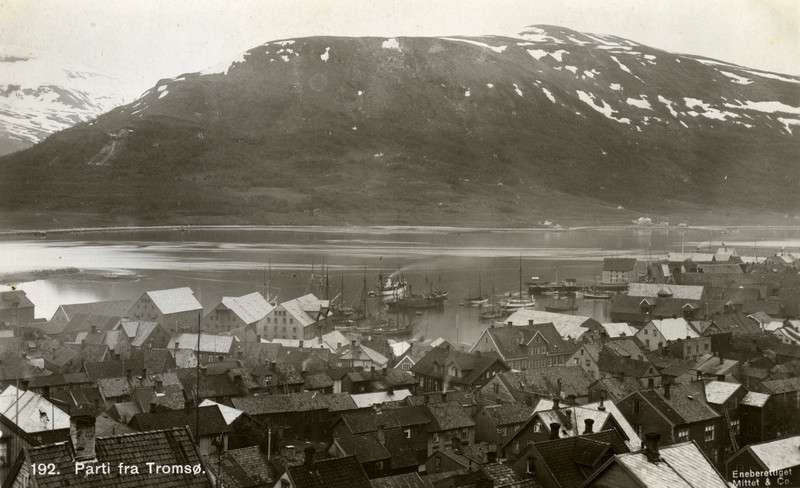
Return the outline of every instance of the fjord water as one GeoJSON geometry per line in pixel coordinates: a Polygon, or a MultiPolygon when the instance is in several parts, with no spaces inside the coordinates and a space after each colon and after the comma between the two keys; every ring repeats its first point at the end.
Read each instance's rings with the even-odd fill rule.
{"type": "MultiPolygon", "coordinates": [[[[603,257],[657,258],[678,250],[712,252],[722,245],[735,248],[740,255],[768,256],[778,250],[797,251],[800,247],[800,228],[590,228],[566,230],[508,230],[429,228],[276,227],[208,228],[103,231],[66,234],[57,233],[35,240],[0,240],[0,274],[75,267],[82,271],[19,284],[36,305],[36,316],[50,318],[59,304],[136,298],[145,291],[190,285],[207,313],[222,297],[248,294],[267,283],[280,302],[308,292],[311,274],[320,277],[326,269],[331,299],[343,290],[346,304],[358,303],[365,276],[367,289],[374,289],[378,273],[401,273],[417,292],[433,287],[449,290],[449,300],[443,311],[426,311],[419,315],[390,315],[395,321],[413,321],[416,339],[442,337],[451,341],[474,342],[480,331],[478,310],[458,305],[464,298],[478,293],[479,278],[482,294],[489,295],[493,286],[497,295],[519,292],[519,269],[521,263],[523,288],[532,275],[548,280],[574,278],[589,284],[600,279],[603,257]]],[[[608,321],[608,301],[578,300],[576,314],[608,321]]],[[[373,312],[381,308],[380,300],[372,299],[368,305],[373,312]]],[[[536,308],[542,310],[549,299],[540,298],[536,308]]]]}

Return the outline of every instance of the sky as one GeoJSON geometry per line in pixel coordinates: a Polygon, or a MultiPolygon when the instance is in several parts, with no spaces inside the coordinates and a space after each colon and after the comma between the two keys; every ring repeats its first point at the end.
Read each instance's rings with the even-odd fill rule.
{"type": "Polygon", "coordinates": [[[0,0],[0,55],[20,54],[49,57],[57,62],[79,62],[147,89],[160,79],[208,68],[267,41],[317,35],[394,37],[399,36],[496,35],[515,34],[528,25],[551,24],[585,32],[615,35],[670,52],[700,55],[775,72],[800,75],[800,0],[472,0],[227,0],[0,0]]]}

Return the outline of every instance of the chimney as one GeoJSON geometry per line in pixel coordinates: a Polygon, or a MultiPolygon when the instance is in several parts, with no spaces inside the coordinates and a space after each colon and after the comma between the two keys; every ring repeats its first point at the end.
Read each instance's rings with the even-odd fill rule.
{"type": "Polygon", "coordinates": [[[660,461],[659,448],[660,434],[651,432],[645,434],[644,447],[645,454],[649,462],[654,463],[660,461]]]}
{"type": "Polygon", "coordinates": [[[457,453],[460,453],[462,445],[461,440],[459,437],[454,437],[452,440],[452,450],[457,453]]]}
{"type": "MultiPolygon", "coordinates": [[[[534,323],[533,319],[529,319],[528,321],[528,325],[533,327],[534,323]]],[[[510,321],[509,324],[511,323],[510,321]]]]}
{"type": "Polygon", "coordinates": [[[352,340],[351,341],[351,347],[354,348],[356,347],[356,340],[354,339],[352,340]]]}
{"type": "Polygon", "coordinates": [[[163,380],[161,379],[157,379],[155,382],[155,388],[156,392],[161,393],[163,393],[163,380]]]}
{"type": "Polygon", "coordinates": [[[556,410],[560,408],[560,401],[557,397],[553,399],[553,409],[556,410]]]}
{"type": "Polygon", "coordinates": [[[508,324],[507,325],[511,326],[514,324],[512,323],[514,322],[510,321],[506,323],[508,324]]]}
{"type": "Polygon", "coordinates": [[[487,451],[487,462],[490,463],[496,463],[497,461],[497,452],[493,451],[489,451],[488,453],[487,451]]]}
{"type": "Polygon", "coordinates": [[[560,436],[560,427],[561,427],[559,423],[550,423],[550,434],[549,438],[550,440],[554,439],[558,439],[560,436]]]}
{"type": "Polygon", "coordinates": [[[91,333],[94,334],[97,332],[97,329],[96,325],[92,325],[91,328],[91,333]]]}
{"type": "Polygon", "coordinates": [[[385,436],[384,425],[380,423],[377,427],[377,431],[376,435],[381,445],[385,445],[385,436]]]}
{"type": "Polygon", "coordinates": [[[593,433],[593,426],[594,420],[592,419],[585,419],[585,429],[584,434],[589,434],[593,433]]]}
{"type": "Polygon", "coordinates": [[[314,467],[314,462],[315,448],[312,446],[307,446],[304,451],[304,466],[306,467],[307,471],[312,472],[314,467]]]}
{"type": "Polygon", "coordinates": [[[129,382],[131,380],[132,372],[132,370],[131,369],[127,369],[126,372],[126,378],[129,382]]]}
{"type": "Polygon", "coordinates": [[[261,343],[261,335],[256,335],[256,341],[257,343],[261,343]]]}
{"type": "Polygon", "coordinates": [[[381,405],[383,405],[379,403],[375,403],[374,405],[373,403],[373,407],[376,415],[380,415],[382,413],[381,409],[381,405]]]}
{"type": "Polygon", "coordinates": [[[664,391],[664,396],[666,399],[670,399],[670,388],[671,386],[669,382],[665,382],[663,385],[664,391]]]}
{"type": "Polygon", "coordinates": [[[394,394],[394,390],[393,386],[389,385],[391,386],[387,386],[386,392],[388,396],[393,396],[394,394]]]}
{"type": "Polygon", "coordinates": [[[567,403],[571,405],[577,405],[576,396],[575,394],[569,394],[567,397],[567,403]]]}
{"type": "Polygon", "coordinates": [[[174,349],[177,351],[179,348],[179,344],[180,344],[177,340],[174,344],[174,349]]]}
{"type": "Polygon", "coordinates": [[[698,369],[697,372],[697,381],[701,381],[702,379],[703,373],[702,371],[698,369]]]}
{"type": "Polygon", "coordinates": [[[95,418],[91,406],[86,404],[81,404],[75,409],[73,414],[70,418],[70,439],[75,455],[75,461],[81,461],[92,460],[96,458],[95,451],[95,418]]]}

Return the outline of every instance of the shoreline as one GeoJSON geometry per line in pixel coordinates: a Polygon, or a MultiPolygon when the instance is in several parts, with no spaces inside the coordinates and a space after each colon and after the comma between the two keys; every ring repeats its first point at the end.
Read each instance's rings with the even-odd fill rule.
{"type": "Polygon", "coordinates": [[[473,226],[407,225],[289,225],[282,224],[268,225],[251,225],[245,224],[223,225],[218,224],[198,225],[169,224],[167,225],[133,226],[83,227],[46,229],[20,229],[0,230],[1,237],[27,236],[44,238],[52,234],[68,235],[73,234],[169,231],[248,231],[350,233],[388,233],[405,232],[418,234],[466,232],[518,233],[527,232],[559,232],[605,230],[663,230],[667,231],[678,230],[755,230],[759,229],[782,230],[800,230],[800,225],[710,225],[668,226],[651,225],[647,226],[633,224],[623,225],[606,225],[559,227],[495,227],[473,226]]]}

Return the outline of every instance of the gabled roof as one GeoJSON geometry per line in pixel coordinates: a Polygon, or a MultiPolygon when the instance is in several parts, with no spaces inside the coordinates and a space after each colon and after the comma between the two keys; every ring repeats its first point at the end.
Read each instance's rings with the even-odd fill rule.
{"type": "MultiPolygon", "coordinates": [[[[241,393],[232,380],[227,374],[204,374],[201,372],[199,384],[200,386],[198,395],[202,398],[205,397],[228,397],[238,395],[241,393]]],[[[197,372],[195,368],[185,368],[183,369],[178,369],[176,373],[181,382],[185,391],[188,392],[196,391],[198,383],[197,378],[197,372]]]]}
{"type": "Polygon", "coordinates": [[[671,319],[653,320],[651,321],[656,328],[667,341],[676,341],[688,338],[694,338],[701,337],[688,321],[682,318],[669,318],[671,319]]]}
{"type": "Polygon", "coordinates": [[[610,377],[600,378],[589,387],[592,388],[596,387],[608,392],[608,400],[612,401],[616,401],[634,391],[639,390],[644,388],[637,378],[630,376],[625,376],[624,378],[610,377]]]}
{"type": "Polygon", "coordinates": [[[208,406],[188,409],[136,414],[129,422],[130,426],[140,431],[163,430],[178,427],[189,426],[190,430],[195,437],[221,434],[231,430],[216,404],[208,406]],[[196,427],[200,431],[195,431],[196,427]]]}
{"type": "MultiPolygon", "coordinates": [[[[570,345],[564,341],[552,323],[540,323],[542,324],[516,326],[490,327],[485,330],[497,348],[497,351],[504,360],[514,359],[520,357],[526,357],[530,355],[529,349],[537,334],[546,342],[549,352],[556,353],[566,353],[571,349],[570,345]]],[[[475,350],[478,345],[477,341],[471,350],[475,350]]]]}
{"type": "Polygon", "coordinates": [[[259,293],[255,292],[250,294],[239,297],[223,297],[220,302],[242,320],[246,324],[251,324],[257,322],[267,316],[276,306],[271,304],[259,293]]]}
{"type": "Polygon", "coordinates": [[[660,375],[651,362],[618,356],[604,351],[601,352],[598,364],[598,368],[601,372],[616,375],[623,375],[638,378],[656,377],[660,375]]]}
{"type": "Polygon", "coordinates": [[[95,450],[98,463],[108,462],[112,467],[122,463],[126,465],[137,465],[141,474],[119,474],[116,469],[111,469],[109,474],[98,474],[87,476],[75,472],[75,454],[70,442],[63,442],[27,449],[30,463],[55,464],[57,474],[33,475],[39,488],[83,487],[126,486],[163,488],[170,487],[197,487],[212,488],[207,475],[181,474],[150,473],[147,463],[153,463],[158,466],[185,465],[200,465],[201,461],[191,436],[184,426],[177,428],[159,431],[123,434],[96,438],[95,450]]]}
{"type": "Polygon", "coordinates": [[[757,444],[752,444],[747,447],[753,454],[768,470],[773,471],[796,467],[800,466],[800,440],[800,436],[794,436],[792,437],[765,442],[757,444]]]}
{"type": "Polygon", "coordinates": [[[428,432],[437,432],[455,429],[474,427],[475,423],[470,417],[466,410],[457,402],[434,403],[423,406],[423,410],[432,421],[428,425],[428,432]]]}
{"type": "Polygon", "coordinates": [[[691,300],[701,300],[703,297],[704,286],[679,285],[646,283],[628,283],[628,296],[637,297],[667,297],[691,300]]]}
{"type": "Polygon", "coordinates": [[[386,429],[384,433],[384,446],[391,456],[391,468],[395,469],[414,466],[418,466],[418,463],[414,449],[409,440],[406,436],[402,429],[386,429]]]}
{"type": "Polygon", "coordinates": [[[522,403],[505,403],[507,404],[491,405],[485,406],[483,410],[494,422],[498,426],[511,425],[526,422],[534,413],[534,408],[522,403]]]}
{"type": "Polygon", "coordinates": [[[364,433],[362,434],[356,434],[338,437],[334,439],[334,442],[339,448],[345,456],[354,455],[361,464],[390,459],[390,454],[381,443],[376,435],[372,433],[364,433]]]}
{"type": "Polygon", "coordinates": [[[602,323],[601,325],[605,330],[609,338],[622,337],[631,337],[635,335],[638,329],[633,328],[627,323],[602,323]]]}
{"type": "Polygon", "coordinates": [[[710,354],[705,354],[699,358],[693,369],[701,371],[706,374],[719,375],[725,375],[738,372],[736,371],[740,363],[736,360],[722,358],[714,356],[710,354]]]}
{"type": "Polygon", "coordinates": [[[560,396],[565,398],[572,394],[578,397],[588,396],[588,387],[595,380],[583,368],[566,366],[555,366],[551,367],[533,369],[520,372],[503,373],[497,376],[513,390],[537,393],[547,397],[560,396]],[[561,393],[559,396],[559,379],[561,384],[561,393]]]}
{"type": "Polygon", "coordinates": [[[771,396],[768,394],[753,392],[748,392],[743,398],[740,403],[745,405],[752,406],[760,408],[764,406],[771,396]]]}
{"type": "Polygon", "coordinates": [[[125,316],[132,306],[133,302],[129,300],[117,300],[113,301],[106,301],[60,305],[59,309],[63,311],[66,316],[67,320],[71,320],[76,314],[87,314],[112,317],[121,317],[125,316]]]}
{"type": "Polygon", "coordinates": [[[160,311],[163,315],[191,311],[202,311],[203,307],[197,300],[192,289],[188,287],[181,287],[172,289],[149,291],[144,293],[152,300],[154,304],[160,311]]]}
{"type": "Polygon", "coordinates": [[[244,488],[270,486],[276,483],[266,458],[260,451],[257,445],[243,448],[232,449],[219,455],[215,453],[204,456],[206,468],[219,475],[223,486],[233,488],[244,488]]]}
{"type": "Polygon", "coordinates": [[[414,472],[410,473],[371,479],[370,482],[372,488],[429,488],[429,485],[424,482],[418,473],[414,472]]]}
{"type": "Polygon", "coordinates": [[[686,424],[718,418],[720,416],[707,404],[702,391],[702,385],[692,384],[671,384],[669,400],[663,396],[663,389],[654,389],[640,390],[630,395],[640,395],[674,425],[686,424]]]}
{"type": "Polygon", "coordinates": [[[560,487],[578,487],[586,478],[588,473],[599,464],[606,453],[621,454],[630,452],[614,429],[589,434],[543,441],[531,445],[531,449],[537,451],[548,470],[554,477],[560,487]],[[614,451],[613,444],[620,452],[614,451]]]}
{"type": "Polygon", "coordinates": [[[293,488],[371,488],[369,480],[361,465],[354,455],[345,457],[329,459],[315,462],[310,466],[305,464],[287,467],[287,473],[292,482],[293,488]]]}
{"type": "Polygon", "coordinates": [[[411,369],[412,373],[436,377],[446,378],[452,383],[470,385],[480,380],[481,376],[492,366],[500,362],[504,370],[508,368],[493,354],[466,353],[454,350],[447,346],[439,346],[432,350],[418,361],[411,369]],[[447,367],[452,363],[457,364],[462,374],[458,377],[448,375],[447,367]],[[434,364],[438,364],[443,370],[439,373],[435,372],[434,364]]]}
{"type": "Polygon", "coordinates": [[[20,309],[27,308],[32,308],[35,306],[27,296],[25,290],[14,290],[10,291],[6,291],[0,292],[0,310],[16,309],[18,306],[20,309]]]}
{"type": "Polygon", "coordinates": [[[201,408],[211,406],[216,406],[219,410],[225,421],[227,425],[230,425],[244,413],[243,411],[218,403],[208,399],[201,401],[200,406],[201,408]]]}
{"type": "Polygon", "coordinates": [[[426,414],[422,407],[414,406],[405,407],[381,409],[380,414],[373,410],[366,411],[348,412],[343,414],[341,419],[353,433],[360,433],[377,431],[378,425],[383,425],[385,429],[398,428],[403,428],[418,425],[427,425],[431,420],[426,414]]]}
{"type": "Polygon", "coordinates": [[[37,433],[61,429],[69,429],[70,425],[69,415],[42,396],[34,392],[18,390],[11,384],[0,395],[0,413],[7,419],[18,426],[21,430],[29,434],[37,433]]]}
{"type": "Polygon", "coordinates": [[[758,322],[748,317],[741,313],[737,312],[735,313],[731,313],[716,315],[711,319],[712,323],[718,327],[723,332],[730,332],[735,335],[742,334],[757,334],[761,332],[758,322]]]}
{"type": "Polygon", "coordinates": [[[778,394],[790,392],[800,391],[800,378],[794,377],[790,378],[767,381],[762,382],[762,385],[767,392],[773,394],[778,394]]]}
{"type": "Polygon", "coordinates": [[[396,390],[390,393],[387,391],[374,392],[358,394],[351,394],[350,396],[357,406],[359,408],[371,407],[377,404],[382,404],[386,402],[390,402],[401,401],[410,396],[411,396],[411,392],[406,389],[401,390],[396,390]]]}
{"type": "Polygon", "coordinates": [[[741,388],[743,388],[742,385],[730,382],[713,380],[705,384],[706,398],[707,402],[718,405],[720,405],[724,403],[741,388]]]}
{"type": "Polygon", "coordinates": [[[533,488],[539,485],[533,479],[524,479],[520,476],[508,465],[501,463],[489,463],[480,466],[480,471],[491,484],[490,486],[497,488],[533,488]]]}
{"type": "MultiPolygon", "coordinates": [[[[303,392],[301,393],[295,393],[275,395],[263,395],[256,397],[235,397],[231,399],[234,407],[250,415],[265,415],[290,412],[300,412],[316,410],[328,410],[328,404],[321,398],[325,396],[314,392],[303,392]]],[[[355,409],[357,405],[353,404],[352,408],[355,409]]]]}
{"type": "Polygon", "coordinates": [[[602,329],[601,325],[595,320],[589,317],[548,312],[536,310],[522,309],[514,313],[504,320],[505,324],[511,323],[516,326],[533,324],[552,323],[562,338],[567,339],[577,339],[582,335],[589,330],[598,330],[602,329]]]}
{"type": "Polygon", "coordinates": [[[162,328],[157,322],[136,321],[138,322],[123,322],[122,326],[126,333],[130,339],[130,343],[132,347],[145,347],[150,337],[157,329],[162,328]],[[132,337],[128,332],[133,332],[132,337]]]}
{"type": "Polygon", "coordinates": [[[728,488],[726,482],[693,441],[661,447],[660,452],[661,462],[655,463],[649,461],[643,452],[629,453],[615,456],[612,462],[617,462],[625,467],[626,472],[648,488],[728,488]]]}

